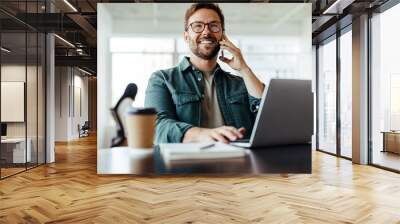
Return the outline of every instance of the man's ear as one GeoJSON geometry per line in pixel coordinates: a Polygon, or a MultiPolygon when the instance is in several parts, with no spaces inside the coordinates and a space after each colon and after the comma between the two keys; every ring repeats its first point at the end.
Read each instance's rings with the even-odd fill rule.
{"type": "Polygon", "coordinates": [[[189,43],[189,33],[186,31],[184,31],[184,39],[186,43],[189,43]]]}

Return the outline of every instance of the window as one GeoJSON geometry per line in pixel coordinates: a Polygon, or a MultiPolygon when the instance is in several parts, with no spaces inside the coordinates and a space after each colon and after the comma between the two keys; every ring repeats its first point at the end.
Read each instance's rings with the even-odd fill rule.
{"type": "Polygon", "coordinates": [[[397,29],[400,18],[400,5],[397,5],[379,14],[375,14],[371,20],[372,28],[372,57],[371,92],[371,117],[372,123],[371,127],[372,141],[372,164],[379,165],[400,171],[400,157],[397,151],[400,147],[400,132],[395,132],[400,130],[400,66],[398,54],[400,51],[400,34],[397,29]]]}
{"type": "MultiPolygon", "coordinates": [[[[132,82],[138,85],[139,90],[135,101],[133,105],[139,107],[144,105],[145,90],[149,79],[152,73],[160,69],[164,69],[174,66],[179,63],[182,58],[189,55],[189,49],[182,37],[151,38],[147,37],[113,37],[110,41],[110,50],[112,53],[112,102],[115,104],[124,91],[127,84],[132,82]]],[[[311,79],[310,65],[304,62],[310,60],[301,60],[305,57],[303,44],[298,37],[263,37],[241,36],[234,36],[230,39],[235,45],[241,49],[246,61],[255,73],[267,84],[271,78],[286,78],[311,79]]],[[[236,75],[236,72],[227,65],[219,61],[219,63],[223,69],[236,75]]],[[[229,52],[225,51],[225,56],[230,57],[229,52]]]]}
{"type": "Polygon", "coordinates": [[[332,153],[336,153],[336,41],[334,38],[333,40],[324,44],[319,46],[318,51],[318,60],[319,66],[318,97],[319,119],[318,126],[319,130],[318,143],[318,149],[332,153]]]}
{"type": "Polygon", "coordinates": [[[340,149],[341,155],[350,158],[352,157],[352,34],[351,30],[341,35],[340,40],[340,119],[341,123],[340,127],[341,141],[341,145],[340,149]]]}
{"type": "Polygon", "coordinates": [[[111,39],[110,46],[112,54],[112,101],[114,106],[123,93],[128,83],[135,83],[138,87],[138,92],[133,105],[137,107],[144,107],[145,91],[149,79],[152,73],[158,70],[172,67],[174,64],[173,58],[175,45],[173,38],[120,38],[116,37],[111,39]]]}

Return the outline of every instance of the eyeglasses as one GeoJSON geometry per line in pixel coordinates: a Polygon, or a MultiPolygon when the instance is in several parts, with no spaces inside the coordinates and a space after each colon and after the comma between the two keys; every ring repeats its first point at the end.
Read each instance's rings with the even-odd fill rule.
{"type": "Polygon", "coordinates": [[[189,25],[191,27],[192,31],[196,33],[200,33],[204,31],[206,25],[207,25],[210,31],[214,33],[220,32],[222,29],[221,23],[219,22],[212,22],[208,23],[198,22],[194,22],[189,25]]]}

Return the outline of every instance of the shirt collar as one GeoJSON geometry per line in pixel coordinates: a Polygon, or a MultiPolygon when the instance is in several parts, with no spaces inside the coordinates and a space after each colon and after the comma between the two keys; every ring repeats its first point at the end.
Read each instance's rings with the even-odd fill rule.
{"type": "Polygon", "coordinates": [[[179,67],[182,72],[188,70],[186,69],[191,68],[191,64],[189,60],[189,57],[184,57],[179,64],[179,67]]]}
{"type": "MultiPolygon", "coordinates": [[[[180,64],[179,62],[179,67],[182,72],[185,71],[190,68],[191,68],[193,72],[195,69],[190,62],[190,58],[186,56],[181,60],[180,64]]],[[[218,63],[217,62],[216,67],[213,73],[211,74],[217,74],[221,69],[218,63]]]]}

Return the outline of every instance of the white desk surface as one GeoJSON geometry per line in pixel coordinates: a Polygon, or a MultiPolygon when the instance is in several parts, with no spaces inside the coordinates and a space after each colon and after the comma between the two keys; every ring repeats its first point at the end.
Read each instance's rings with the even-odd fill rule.
{"type": "Polygon", "coordinates": [[[115,147],[109,148],[98,149],[97,154],[97,172],[101,174],[135,174],[137,169],[142,165],[137,163],[147,162],[147,158],[151,160],[153,153],[153,149],[137,149],[126,147],[115,147]]]}
{"type": "Polygon", "coordinates": [[[1,144],[14,144],[19,147],[14,147],[12,157],[13,155],[13,163],[25,163],[25,158],[27,158],[26,162],[30,162],[31,160],[31,152],[32,142],[31,138],[20,138],[6,137],[5,139],[1,139],[1,144]],[[27,144],[26,151],[24,146],[24,144],[26,140],[27,144]]]}
{"type": "MultiPolygon", "coordinates": [[[[1,139],[1,143],[17,143],[24,142],[25,140],[25,138],[4,138],[6,139],[1,139]]],[[[30,138],[28,138],[27,141],[30,141],[30,138]]]]}

